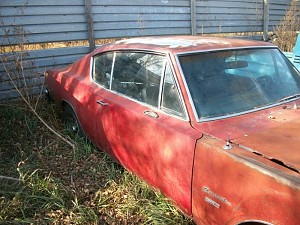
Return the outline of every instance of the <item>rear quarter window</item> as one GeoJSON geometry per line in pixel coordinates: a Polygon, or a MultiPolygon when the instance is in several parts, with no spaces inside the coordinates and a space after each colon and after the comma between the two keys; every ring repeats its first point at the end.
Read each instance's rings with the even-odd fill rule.
{"type": "Polygon", "coordinates": [[[93,62],[93,69],[92,76],[93,80],[102,86],[109,89],[110,83],[112,69],[113,59],[113,53],[111,52],[108,53],[106,53],[99,55],[95,56],[93,62]]]}

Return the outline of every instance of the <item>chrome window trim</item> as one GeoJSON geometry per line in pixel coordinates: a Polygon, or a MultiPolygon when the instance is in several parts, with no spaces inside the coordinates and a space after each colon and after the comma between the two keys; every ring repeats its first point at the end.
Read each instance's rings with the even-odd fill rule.
{"type": "Polygon", "coordinates": [[[300,97],[286,101],[282,102],[280,102],[273,104],[265,106],[255,109],[249,110],[242,112],[237,113],[233,113],[229,115],[220,116],[208,118],[205,118],[201,119],[198,121],[196,122],[204,122],[217,120],[229,118],[246,114],[259,111],[262,110],[274,107],[290,102],[300,99],[300,97]]]}
{"type": "MultiPolygon", "coordinates": [[[[117,49],[119,50],[115,50],[105,51],[91,56],[92,60],[90,60],[90,67],[92,70],[90,69],[90,79],[92,83],[102,88],[111,93],[116,94],[118,95],[147,107],[164,114],[179,119],[183,121],[189,121],[186,106],[184,103],[181,91],[179,87],[178,82],[176,76],[174,72],[173,64],[171,62],[169,54],[166,52],[159,52],[146,50],[136,49],[117,49]],[[179,92],[181,100],[181,102],[183,105],[184,110],[184,114],[183,116],[179,116],[174,114],[167,113],[167,112],[161,109],[160,105],[156,106],[153,106],[146,103],[141,102],[135,99],[129,97],[121,93],[111,90],[111,85],[109,89],[100,84],[95,81],[93,77],[94,65],[94,58],[99,55],[111,52],[114,54],[113,59],[113,64],[112,66],[111,79],[113,74],[113,69],[115,62],[116,53],[119,52],[126,52],[124,51],[139,52],[144,53],[161,55],[166,57],[164,64],[165,64],[169,63],[179,92]]],[[[162,98],[161,93],[162,88],[161,90],[160,88],[160,94],[159,98],[162,98]]],[[[165,69],[163,69],[163,77],[164,79],[164,75],[165,69]]],[[[162,85],[163,80],[162,79],[160,85],[162,85]]]]}
{"type": "MultiPolygon", "coordinates": [[[[113,70],[115,56],[115,52],[113,51],[105,51],[107,52],[102,52],[91,56],[89,71],[90,75],[90,79],[92,82],[93,83],[99,85],[101,87],[107,89],[105,90],[109,90],[102,85],[98,83],[94,80],[94,76],[95,66],[94,60],[95,62],[95,57],[97,57],[97,56],[109,53],[113,53],[113,58],[112,67],[111,74],[113,70]]],[[[111,80],[110,78],[110,82],[111,84],[111,80]]]]}
{"type": "Polygon", "coordinates": [[[199,122],[199,119],[198,114],[195,107],[194,103],[192,99],[192,97],[185,78],[181,65],[179,61],[179,58],[177,54],[175,54],[175,59],[179,69],[181,78],[182,78],[184,85],[184,89],[185,87],[188,97],[188,99],[191,105],[192,109],[193,112],[197,122],[199,122]]]}
{"type": "MultiPolygon", "coordinates": [[[[177,78],[172,62],[170,58],[170,55],[168,55],[168,58],[165,69],[166,70],[167,65],[169,65],[172,72],[173,77],[175,81],[176,86],[178,91],[179,97],[183,110],[183,115],[181,116],[175,115],[173,116],[181,117],[186,121],[190,121],[190,119],[188,115],[186,104],[185,104],[181,89],[180,88],[179,82],[178,82],[177,78]]],[[[165,72],[164,74],[164,78],[162,84],[163,86],[164,82],[163,84],[165,77],[165,72]]],[[[159,106],[160,110],[162,108],[161,103],[159,106]]],[[[176,62],[177,64],[179,63],[177,62],[176,62]]],[[[161,97],[162,99],[162,94],[161,97]]]]}
{"type": "Polygon", "coordinates": [[[165,76],[165,74],[167,63],[168,62],[167,59],[164,59],[164,63],[162,72],[160,82],[159,92],[158,101],[158,108],[161,109],[161,105],[163,96],[162,97],[163,93],[163,84],[165,76]]]}
{"type": "MultiPolygon", "coordinates": [[[[189,101],[192,107],[192,109],[196,119],[196,122],[204,122],[217,120],[229,118],[249,113],[258,111],[276,106],[280,105],[289,101],[282,102],[262,107],[237,113],[229,114],[230,115],[219,116],[208,118],[200,118],[196,110],[192,97],[185,78],[179,59],[179,56],[194,54],[199,53],[214,52],[228,50],[228,51],[233,50],[240,50],[247,49],[245,50],[254,49],[276,49],[280,51],[277,46],[250,46],[248,47],[243,47],[225,48],[221,48],[205,50],[196,51],[198,50],[193,51],[176,53],[175,56],[176,61],[178,65],[184,85],[188,95],[189,101]]],[[[294,99],[290,100],[291,102],[299,98],[294,98],[296,99],[294,99]]]]}
{"type": "Polygon", "coordinates": [[[246,46],[242,47],[220,48],[205,50],[199,50],[184,52],[175,53],[176,56],[179,56],[193,54],[197,53],[212,52],[219,51],[230,50],[234,50],[251,49],[277,49],[279,50],[277,46],[246,46]]]}
{"type": "Polygon", "coordinates": [[[110,74],[110,79],[109,90],[113,89],[112,88],[113,73],[115,64],[116,52],[113,52],[113,57],[112,66],[110,74]]]}

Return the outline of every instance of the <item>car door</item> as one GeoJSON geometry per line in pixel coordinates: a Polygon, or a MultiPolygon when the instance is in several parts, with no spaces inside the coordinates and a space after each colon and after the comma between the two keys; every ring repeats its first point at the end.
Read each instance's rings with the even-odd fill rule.
{"type": "Polygon", "coordinates": [[[99,105],[97,113],[97,129],[100,130],[98,139],[107,142],[104,144],[119,162],[128,169],[158,188],[164,193],[176,201],[186,213],[190,213],[191,207],[191,191],[192,171],[195,142],[199,135],[191,126],[187,118],[187,114],[175,79],[169,62],[166,55],[140,52],[124,52],[114,52],[114,60],[107,90],[95,92],[95,100],[99,105]]]}

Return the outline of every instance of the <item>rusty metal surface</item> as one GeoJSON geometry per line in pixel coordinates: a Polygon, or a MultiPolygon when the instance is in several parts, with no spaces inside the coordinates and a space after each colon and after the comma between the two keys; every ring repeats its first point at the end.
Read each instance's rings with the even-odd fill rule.
{"type": "Polygon", "coordinates": [[[225,140],[229,137],[232,142],[240,145],[243,149],[261,154],[264,157],[281,162],[290,167],[299,171],[300,167],[300,154],[299,150],[300,142],[300,109],[294,107],[295,104],[300,106],[300,101],[295,101],[269,109],[243,115],[236,117],[220,120],[198,124],[195,125],[199,131],[216,137],[225,140]]]}
{"type": "Polygon", "coordinates": [[[220,38],[216,37],[194,36],[166,36],[162,37],[151,37],[137,38],[125,40],[118,41],[114,43],[105,45],[101,47],[93,53],[105,51],[117,50],[124,49],[137,49],[164,52],[181,53],[193,51],[204,51],[220,49],[224,49],[242,47],[269,47],[274,46],[273,44],[266,42],[262,42],[251,40],[240,39],[220,38]]]}
{"type": "Polygon", "coordinates": [[[283,224],[297,225],[300,220],[299,208],[300,204],[300,175],[294,171],[293,174],[285,175],[276,164],[272,165],[268,160],[253,154],[252,160],[235,155],[244,151],[234,144],[233,151],[226,151],[222,149],[223,141],[205,135],[202,139],[198,140],[196,148],[195,157],[192,204],[193,216],[197,223],[202,224],[237,224],[243,221],[259,221],[267,223],[285,225],[283,224]]]}

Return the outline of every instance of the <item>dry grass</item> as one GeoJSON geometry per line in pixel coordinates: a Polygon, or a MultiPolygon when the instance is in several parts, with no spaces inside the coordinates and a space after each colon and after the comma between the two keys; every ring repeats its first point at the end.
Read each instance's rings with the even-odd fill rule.
{"type": "MultiPolygon", "coordinates": [[[[88,41],[69,41],[67,42],[56,42],[48,43],[32,44],[14,45],[4,46],[0,46],[0,54],[12,52],[29,51],[34,50],[38,50],[56,48],[74,47],[83,46],[88,46],[88,41]]],[[[112,42],[118,40],[122,39],[120,38],[113,38],[109,39],[98,39],[94,42],[96,42],[96,45],[101,45],[112,42]]]]}
{"type": "Polygon", "coordinates": [[[76,145],[75,151],[67,144],[52,134],[34,115],[23,102],[11,104],[0,105],[0,224],[146,224],[194,224],[184,216],[158,192],[152,189],[145,183],[113,161],[108,155],[97,149],[91,144],[77,138],[66,132],[60,118],[62,113],[57,106],[43,100],[38,103],[37,111],[51,127],[64,134],[66,138],[72,139],[76,145]]]}
{"type": "Polygon", "coordinates": [[[300,28],[300,3],[297,1],[292,1],[292,2],[289,8],[286,13],[286,14],[281,21],[279,25],[277,25],[274,31],[275,37],[273,41],[273,43],[277,45],[282,51],[291,52],[292,52],[297,38],[298,32],[300,28]]]}

